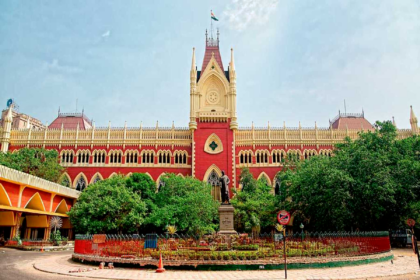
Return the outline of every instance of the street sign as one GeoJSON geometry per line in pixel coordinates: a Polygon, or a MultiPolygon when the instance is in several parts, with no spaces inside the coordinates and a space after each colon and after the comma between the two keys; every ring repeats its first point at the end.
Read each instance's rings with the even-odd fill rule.
{"type": "Polygon", "coordinates": [[[408,226],[412,228],[412,226],[413,228],[415,224],[415,220],[411,219],[408,219],[406,222],[408,226]]]}
{"type": "Polygon", "coordinates": [[[290,213],[284,210],[282,210],[278,213],[277,218],[278,222],[283,225],[287,225],[290,221],[291,215],[290,217],[290,213]]]}

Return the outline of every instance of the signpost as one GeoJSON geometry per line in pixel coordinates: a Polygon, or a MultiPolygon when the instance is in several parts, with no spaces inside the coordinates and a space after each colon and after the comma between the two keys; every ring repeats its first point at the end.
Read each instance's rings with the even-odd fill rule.
{"type": "Polygon", "coordinates": [[[287,279],[287,267],[286,248],[286,227],[285,227],[290,221],[290,217],[291,219],[290,213],[285,210],[281,210],[277,215],[277,219],[280,224],[283,225],[283,232],[284,250],[284,256],[285,274],[285,279],[287,279]]]}
{"type": "Polygon", "coordinates": [[[420,267],[420,259],[418,247],[417,243],[417,239],[415,235],[414,230],[415,220],[411,219],[408,219],[406,222],[406,223],[410,228],[411,226],[412,236],[412,244],[414,252],[417,256],[419,265],[420,267]]]}

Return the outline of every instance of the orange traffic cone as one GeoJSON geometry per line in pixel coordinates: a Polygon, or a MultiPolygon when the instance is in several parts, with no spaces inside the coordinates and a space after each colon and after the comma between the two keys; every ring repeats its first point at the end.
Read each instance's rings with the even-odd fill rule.
{"type": "Polygon", "coordinates": [[[42,245],[41,250],[41,252],[44,252],[44,249],[42,245]]]}
{"type": "Polygon", "coordinates": [[[157,271],[156,269],[156,273],[163,273],[165,270],[163,266],[162,256],[160,253],[160,256],[157,271]]]}

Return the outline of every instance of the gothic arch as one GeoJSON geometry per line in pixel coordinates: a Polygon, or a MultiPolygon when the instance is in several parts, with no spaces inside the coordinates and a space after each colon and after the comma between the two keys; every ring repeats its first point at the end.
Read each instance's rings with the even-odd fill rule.
{"type": "Polygon", "coordinates": [[[46,211],[45,208],[44,204],[41,197],[39,193],[37,192],[31,197],[27,203],[24,208],[25,208],[42,211],[46,211]]]}
{"type": "Polygon", "coordinates": [[[124,176],[128,178],[129,177],[134,173],[130,172],[128,173],[124,176]]]}
{"type": "Polygon", "coordinates": [[[161,181],[160,183],[160,181],[162,177],[166,175],[166,173],[164,172],[162,173],[161,173],[158,177],[156,181],[156,191],[159,191],[161,181]]]}
{"type": "Polygon", "coordinates": [[[57,206],[54,212],[54,213],[58,213],[65,214],[68,212],[68,206],[64,198],[63,198],[57,206]]]}
{"type": "MultiPolygon", "coordinates": [[[[274,195],[276,195],[276,187],[277,187],[276,185],[278,181],[277,177],[280,172],[277,172],[274,177],[273,180],[273,185],[272,183],[273,191],[274,195]]],[[[279,186],[279,192],[280,190],[280,184],[279,186]]]]}
{"type": "Polygon", "coordinates": [[[154,181],[152,176],[147,172],[145,173],[144,174],[148,176],[154,181]]]}
{"type": "Polygon", "coordinates": [[[272,184],[272,182],[268,175],[263,171],[264,172],[261,172],[257,179],[258,180],[259,180],[264,177],[267,181],[267,182],[270,187],[272,184]]]}
{"type": "Polygon", "coordinates": [[[62,183],[65,178],[67,178],[69,185],[67,186],[65,186],[70,188],[72,187],[71,178],[67,172],[64,172],[60,177],[58,181],[60,185],[62,183]]]}
{"type": "Polygon", "coordinates": [[[217,165],[213,164],[207,169],[207,170],[203,178],[203,181],[206,182],[207,182],[210,175],[213,170],[214,170],[220,178],[222,176],[222,172],[220,168],[217,165]]]}
{"type": "Polygon", "coordinates": [[[204,146],[204,150],[206,153],[213,154],[218,154],[222,152],[223,152],[223,144],[221,140],[216,133],[212,133],[207,139],[204,146]]]}
{"type": "Polygon", "coordinates": [[[86,185],[87,188],[88,181],[89,182],[86,176],[83,172],[80,172],[76,177],[73,182],[73,188],[76,189],[78,181],[81,178],[79,177],[83,177],[85,181],[86,185]]]}
{"type": "Polygon", "coordinates": [[[11,200],[2,184],[0,184],[0,205],[12,206],[11,200]]]}
{"type": "Polygon", "coordinates": [[[185,176],[183,174],[179,173],[176,175],[179,176],[183,178],[185,178],[185,176]]]}
{"type": "Polygon", "coordinates": [[[108,178],[111,178],[115,176],[117,176],[119,175],[115,172],[113,172],[113,174],[112,172],[108,178]]]}
{"type": "Polygon", "coordinates": [[[103,176],[99,173],[101,172],[96,172],[92,177],[89,184],[91,184],[95,183],[95,180],[97,176],[101,179],[99,180],[104,180],[103,176]]]}
{"type": "Polygon", "coordinates": [[[229,83],[222,70],[215,59],[213,57],[209,62],[206,68],[206,69],[201,73],[205,75],[201,77],[197,84],[199,94],[203,94],[202,90],[204,90],[208,84],[218,84],[218,86],[222,86],[225,93],[226,95],[229,91],[229,83]],[[211,65],[212,65],[214,64],[216,71],[211,71],[211,65]]]}

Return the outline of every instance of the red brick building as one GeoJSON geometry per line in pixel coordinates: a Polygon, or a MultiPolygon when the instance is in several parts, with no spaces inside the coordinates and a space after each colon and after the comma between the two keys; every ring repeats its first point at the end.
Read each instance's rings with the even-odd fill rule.
{"type": "MultiPolygon", "coordinates": [[[[201,70],[197,68],[194,48],[190,76],[190,118],[188,127],[182,128],[153,126],[155,127],[119,128],[98,128],[83,114],[60,114],[47,129],[39,130],[25,129],[13,130],[8,123],[14,120],[10,114],[6,115],[3,127],[0,132],[2,152],[11,152],[26,147],[43,147],[49,149],[55,149],[59,152],[61,164],[68,169],[61,179],[64,185],[81,190],[93,182],[121,173],[125,175],[135,172],[147,173],[158,185],[161,176],[166,173],[173,173],[183,176],[193,176],[201,180],[215,184],[223,169],[231,179],[231,187],[238,187],[238,179],[241,167],[248,167],[256,178],[264,177],[271,186],[276,187],[275,176],[282,168],[284,159],[292,156],[304,160],[314,155],[330,156],[333,151],[333,144],[343,141],[346,136],[356,139],[359,131],[373,129],[372,125],[364,118],[364,114],[340,114],[331,122],[329,128],[303,128],[271,127],[257,128],[253,126],[245,128],[239,127],[236,110],[236,72],[233,51],[226,69],[219,51],[219,39],[210,38],[206,37],[206,48],[201,70]]],[[[399,137],[403,138],[419,133],[416,116],[411,112],[410,121],[412,129],[398,130],[399,137]]]]}

